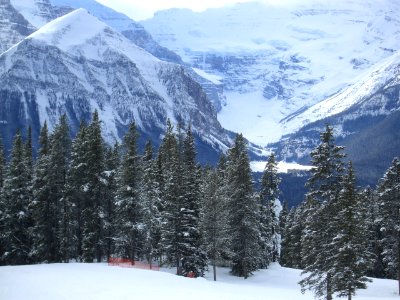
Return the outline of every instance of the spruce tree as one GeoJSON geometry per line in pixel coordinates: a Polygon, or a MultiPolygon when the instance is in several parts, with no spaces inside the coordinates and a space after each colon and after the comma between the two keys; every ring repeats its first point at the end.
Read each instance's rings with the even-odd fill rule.
{"type": "Polygon", "coordinates": [[[177,275],[182,275],[182,261],[183,257],[182,240],[182,234],[181,211],[183,198],[181,189],[182,185],[182,176],[178,142],[169,119],[167,123],[166,133],[159,149],[158,158],[158,162],[161,172],[161,187],[162,195],[161,199],[163,207],[162,216],[163,220],[162,233],[162,243],[166,256],[167,262],[172,265],[175,265],[177,269],[177,275]]]}
{"type": "Polygon", "coordinates": [[[276,262],[280,255],[280,241],[281,239],[279,223],[279,214],[281,209],[281,205],[279,199],[279,185],[281,180],[278,175],[277,170],[277,164],[274,153],[271,153],[266,164],[261,181],[261,190],[260,194],[261,202],[262,224],[262,228],[266,228],[262,232],[263,246],[266,250],[263,267],[265,267],[271,262],[276,262]]]}
{"type": "Polygon", "coordinates": [[[6,264],[26,264],[32,262],[31,256],[32,236],[31,238],[32,223],[32,219],[30,207],[29,171],[27,170],[26,159],[26,153],[22,137],[21,132],[17,130],[13,143],[13,147],[11,153],[11,158],[4,183],[4,188],[3,192],[5,212],[4,221],[4,250],[3,258],[6,264]]]}
{"type": "Polygon", "coordinates": [[[383,178],[378,187],[380,208],[379,206],[379,214],[381,226],[382,236],[381,242],[383,247],[383,254],[386,270],[389,276],[398,280],[399,284],[399,295],[400,293],[400,199],[400,162],[398,158],[395,158],[383,178]]]}
{"type": "Polygon", "coordinates": [[[85,156],[87,169],[86,170],[86,181],[83,188],[84,196],[84,204],[82,212],[83,227],[82,236],[82,255],[85,262],[92,262],[95,258],[98,262],[102,259],[104,252],[104,243],[103,230],[104,224],[105,184],[106,181],[104,171],[104,143],[101,134],[101,127],[99,117],[96,110],[93,114],[92,121],[87,129],[86,138],[86,151],[85,156]]]}
{"type": "Polygon", "coordinates": [[[202,190],[203,196],[201,214],[201,227],[203,234],[203,242],[205,250],[213,268],[213,276],[215,282],[217,278],[217,274],[216,269],[218,261],[228,254],[230,250],[230,241],[228,221],[228,209],[227,196],[225,191],[226,185],[226,171],[225,158],[222,154],[220,161],[216,170],[210,168],[206,169],[203,178],[202,190]]]}
{"type": "Polygon", "coordinates": [[[246,144],[243,137],[240,133],[236,138],[233,147],[229,150],[228,159],[229,201],[229,216],[230,232],[232,240],[232,268],[231,273],[236,276],[247,278],[253,271],[257,270],[260,263],[260,248],[259,215],[257,199],[254,195],[249,161],[246,144]]]}
{"type": "Polygon", "coordinates": [[[118,189],[116,201],[117,224],[117,229],[116,250],[119,255],[134,260],[138,259],[142,252],[142,207],[140,201],[140,160],[137,151],[137,133],[135,123],[131,123],[128,131],[124,138],[123,149],[125,153],[121,161],[121,165],[118,177],[118,189]]]}
{"type": "Polygon", "coordinates": [[[117,142],[112,148],[108,148],[105,155],[105,177],[106,181],[105,192],[105,203],[104,210],[105,214],[104,219],[104,230],[105,250],[105,254],[108,260],[115,251],[115,240],[117,225],[117,220],[115,200],[116,195],[117,191],[117,177],[118,169],[120,162],[120,147],[117,142]]]}
{"type": "Polygon", "coordinates": [[[153,157],[153,148],[150,142],[146,142],[145,151],[143,158],[143,174],[141,184],[140,194],[143,210],[143,223],[144,227],[143,232],[144,239],[143,244],[143,249],[144,255],[151,268],[154,260],[161,255],[160,243],[161,241],[161,227],[162,223],[161,212],[162,208],[161,203],[161,194],[160,185],[157,179],[158,171],[157,164],[153,157]]]}
{"type": "Polygon", "coordinates": [[[71,149],[71,159],[70,168],[68,172],[66,180],[65,195],[62,200],[62,217],[60,229],[61,248],[62,260],[66,262],[73,257],[79,260],[82,260],[83,250],[82,252],[83,230],[84,226],[82,213],[85,207],[85,192],[87,180],[87,169],[88,169],[86,156],[87,150],[87,136],[88,127],[82,122],[76,137],[72,142],[71,149]]]}
{"type": "Polygon", "coordinates": [[[58,244],[56,226],[58,218],[60,217],[57,204],[51,201],[51,187],[49,175],[49,140],[47,124],[46,121],[40,131],[39,141],[40,147],[38,159],[36,163],[35,172],[33,183],[33,203],[32,207],[34,220],[33,237],[34,237],[33,244],[32,254],[36,262],[56,262],[58,254],[58,244]]]}
{"type": "Polygon", "coordinates": [[[4,223],[5,213],[5,199],[3,193],[4,177],[5,179],[6,173],[6,163],[4,151],[4,147],[1,137],[0,140],[0,265],[3,264],[3,260],[5,248],[4,249],[5,241],[5,227],[4,223]]]}
{"type": "Polygon", "coordinates": [[[303,273],[308,275],[300,281],[303,290],[310,289],[314,291],[317,297],[326,296],[326,300],[331,300],[333,291],[332,284],[331,261],[326,258],[331,257],[335,251],[332,247],[331,241],[336,234],[334,226],[331,226],[330,220],[336,215],[336,203],[340,189],[340,184],[344,169],[343,154],[343,147],[335,145],[333,135],[333,128],[327,125],[325,130],[321,135],[321,143],[311,153],[312,165],[311,176],[307,183],[309,190],[306,196],[307,201],[320,203],[318,209],[310,212],[307,218],[302,245],[303,249],[305,268],[303,273]]]}
{"type": "Polygon", "coordinates": [[[331,221],[332,225],[330,225],[335,227],[336,235],[333,239],[331,244],[336,251],[333,256],[325,258],[331,261],[332,287],[333,292],[340,297],[346,296],[350,300],[357,289],[366,289],[366,282],[371,281],[365,275],[372,261],[372,254],[368,249],[368,240],[364,237],[365,230],[362,210],[359,202],[360,198],[355,187],[355,177],[351,162],[348,168],[348,172],[344,177],[342,183],[342,188],[336,203],[337,209],[337,213],[331,221]]]}
{"type": "Polygon", "coordinates": [[[200,169],[196,163],[196,153],[193,135],[190,126],[183,141],[182,166],[182,200],[180,212],[182,234],[182,238],[181,242],[183,255],[182,259],[183,267],[183,275],[186,275],[192,272],[195,277],[203,276],[207,261],[206,253],[202,248],[200,226],[200,203],[201,199],[200,186],[200,169]]]}

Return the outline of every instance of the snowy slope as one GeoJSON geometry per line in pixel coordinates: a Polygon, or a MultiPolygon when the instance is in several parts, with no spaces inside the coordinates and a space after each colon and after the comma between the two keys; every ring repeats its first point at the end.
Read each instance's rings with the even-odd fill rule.
{"type": "Polygon", "coordinates": [[[168,117],[174,122],[180,120],[192,125],[193,131],[205,141],[216,147],[226,147],[227,137],[217,120],[215,111],[201,88],[185,71],[181,66],[159,60],[83,9],[78,9],[45,25],[0,56],[0,78],[5,95],[1,99],[3,107],[1,113],[9,118],[12,112],[8,103],[14,103],[14,110],[18,108],[19,102],[22,102],[24,113],[19,113],[18,117],[25,115],[26,123],[36,122],[39,118],[41,125],[46,119],[50,127],[54,125],[61,113],[67,112],[71,120],[78,124],[81,119],[88,119],[92,110],[97,109],[102,120],[104,134],[109,142],[120,138],[129,122],[134,120],[140,129],[157,142],[168,117]],[[30,103],[30,99],[34,99],[34,104],[30,103]]]}
{"type": "MultiPolygon", "coordinates": [[[[359,104],[367,98],[376,93],[385,86],[399,84],[400,82],[400,51],[366,71],[362,75],[355,79],[355,83],[342,91],[312,106],[300,113],[291,116],[282,122],[283,123],[287,133],[295,132],[303,126],[316,121],[344,112],[353,106],[359,104]]],[[[387,114],[385,104],[375,110],[372,114],[387,114]]],[[[364,113],[363,109],[353,113],[353,116],[362,115],[364,113]]],[[[399,108],[393,107],[394,111],[399,108]]]]}
{"type": "MultiPolygon", "coordinates": [[[[186,299],[199,300],[210,299],[255,300],[259,299],[288,300],[299,299],[310,300],[314,299],[311,293],[302,294],[297,283],[300,278],[300,270],[282,268],[278,265],[272,265],[270,269],[258,271],[251,277],[246,279],[229,276],[227,269],[218,269],[218,282],[212,282],[209,274],[205,278],[191,279],[177,276],[163,272],[141,270],[129,268],[109,267],[105,264],[72,264],[48,264],[25,266],[0,266],[0,299],[19,300],[25,299],[36,300],[51,300],[66,299],[83,300],[94,299],[98,300],[147,299],[168,299],[175,300],[186,299]]],[[[381,280],[375,279],[369,285],[368,289],[359,291],[354,299],[359,300],[397,299],[397,283],[393,280],[381,280]]]]}
{"type": "Polygon", "coordinates": [[[218,115],[225,128],[243,132],[253,142],[263,144],[278,140],[282,134],[288,133],[279,121],[299,110],[315,104],[349,85],[366,70],[400,49],[400,1],[380,0],[324,1],[312,0],[294,2],[289,5],[280,5],[270,6],[259,3],[243,3],[223,8],[210,9],[201,13],[195,13],[185,9],[173,9],[156,13],[152,19],[141,22],[159,43],[178,53],[183,59],[194,67],[221,77],[227,100],[227,104],[218,115]],[[244,119],[239,125],[237,119],[244,119]]]}

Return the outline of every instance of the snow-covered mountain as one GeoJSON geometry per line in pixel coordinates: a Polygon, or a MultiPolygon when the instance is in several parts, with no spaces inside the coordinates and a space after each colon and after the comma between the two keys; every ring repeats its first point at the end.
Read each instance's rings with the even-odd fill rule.
{"type": "Polygon", "coordinates": [[[242,131],[251,141],[261,144],[276,141],[283,135],[290,133],[293,128],[286,124],[286,118],[315,104],[344,89],[370,68],[400,49],[400,2],[391,0],[361,0],[343,1],[339,0],[315,1],[309,0],[290,4],[272,5],[257,3],[242,3],[222,8],[209,9],[199,14],[186,9],[173,9],[159,12],[151,19],[141,22],[144,26],[160,44],[178,53],[184,61],[208,74],[219,76],[226,98],[226,106],[222,105],[219,118],[224,127],[236,131],[242,131]]]}
{"type": "Polygon", "coordinates": [[[400,51],[371,69],[365,74],[359,77],[355,83],[337,94],[285,120],[285,124],[293,133],[287,136],[272,146],[282,159],[307,162],[309,158],[310,150],[319,143],[319,135],[324,129],[326,123],[334,126],[337,142],[345,146],[350,159],[354,162],[361,178],[367,183],[375,184],[389,165],[394,156],[400,156],[400,51]]]}
{"type": "Polygon", "coordinates": [[[182,66],[160,60],[134,44],[121,34],[96,18],[83,9],[78,9],[45,25],[19,43],[0,55],[0,115],[2,119],[1,126],[5,139],[9,141],[16,128],[32,124],[34,128],[34,134],[38,133],[40,124],[47,120],[50,126],[54,125],[60,114],[66,112],[75,131],[81,119],[89,120],[92,110],[97,109],[102,120],[104,134],[109,141],[121,137],[130,121],[134,119],[140,129],[143,138],[150,138],[157,143],[164,128],[167,117],[174,122],[182,121],[187,124],[191,123],[194,131],[209,147],[224,148],[228,141],[227,135],[217,120],[216,113],[200,85],[189,76],[182,66]]]}

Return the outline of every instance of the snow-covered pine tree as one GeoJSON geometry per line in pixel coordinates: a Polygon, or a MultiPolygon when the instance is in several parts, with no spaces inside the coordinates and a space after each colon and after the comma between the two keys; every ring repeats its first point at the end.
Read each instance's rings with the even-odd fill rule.
{"type": "Polygon", "coordinates": [[[181,243],[182,239],[182,228],[180,211],[182,206],[182,193],[181,189],[182,185],[182,175],[180,162],[178,142],[171,123],[169,119],[167,122],[166,133],[160,146],[157,160],[161,171],[161,199],[163,207],[162,216],[163,220],[162,233],[162,245],[166,255],[167,262],[177,267],[177,275],[182,275],[182,260],[183,256],[181,243]]]}
{"type": "Polygon", "coordinates": [[[47,122],[45,122],[40,132],[39,141],[40,147],[39,152],[39,156],[36,162],[35,171],[33,182],[33,196],[32,209],[34,221],[33,234],[33,240],[32,255],[36,262],[56,262],[59,256],[59,243],[57,233],[57,224],[60,216],[57,203],[54,203],[51,198],[51,185],[49,175],[50,171],[49,156],[49,140],[47,122]]]}
{"type": "Polygon", "coordinates": [[[57,261],[68,261],[69,256],[72,252],[72,229],[71,225],[72,217],[72,204],[66,196],[66,189],[67,175],[69,171],[71,151],[71,141],[68,123],[66,115],[64,114],[60,116],[60,118],[49,138],[49,165],[47,177],[50,188],[49,200],[56,209],[56,220],[54,220],[54,228],[57,232],[58,248],[58,256],[57,261]]]}
{"type": "Polygon", "coordinates": [[[133,260],[137,260],[142,253],[143,232],[142,231],[142,208],[139,195],[140,189],[140,160],[137,151],[137,132],[135,122],[130,124],[128,131],[125,135],[123,145],[122,144],[124,154],[121,163],[117,181],[118,188],[116,200],[117,225],[116,244],[116,253],[122,256],[133,260]]]}
{"type": "Polygon", "coordinates": [[[379,214],[381,223],[383,254],[387,272],[390,277],[395,278],[399,281],[399,295],[400,293],[400,162],[398,158],[395,158],[390,166],[384,175],[384,176],[378,187],[380,209],[379,214]]]}
{"type": "Polygon", "coordinates": [[[156,162],[153,158],[153,148],[151,143],[149,140],[145,146],[145,150],[142,162],[143,167],[142,168],[143,172],[142,176],[140,194],[143,211],[143,235],[144,239],[143,244],[143,253],[151,268],[153,263],[159,256],[161,252],[160,246],[161,238],[161,227],[162,223],[161,214],[162,207],[161,206],[161,195],[160,185],[158,181],[158,167],[156,162]]]}
{"type": "Polygon", "coordinates": [[[87,129],[86,136],[86,151],[85,156],[87,169],[86,170],[86,181],[83,189],[84,195],[84,206],[82,211],[83,227],[82,244],[83,258],[85,262],[93,262],[94,258],[99,262],[102,258],[104,253],[104,241],[103,230],[104,224],[105,189],[106,177],[105,179],[104,142],[101,133],[101,126],[97,110],[92,115],[92,120],[87,129]]]}
{"type": "Polygon", "coordinates": [[[117,142],[113,147],[109,147],[106,151],[105,156],[105,177],[106,181],[105,185],[105,201],[104,210],[105,214],[104,219],[104,238],[105,248],[104,252],[108,260],[115,251],[115,242],[116,228],[117,224],[115,199],[117,190],[117,178],[118,168],[120,164],[120,147],[117,142]]]}
{"type": "Polygon", "coordinates": [[[5,228],[4,224],[5,212],[5,200],[3,194],[3,190],[4,180],[6,173],[6,163],[4,151],[4,146],[1,137],[0,138],[0,265],[4,264],[3,263],[3,260],[5,248],[4,249],[5,241],[5,228]]]}
{"type": "Polygon", "coordinates": [[[85,198],[84,189],[86,188],[88,163],[86,159],[87,147],[87,126],[82,122],[79,130],[75,138],[72,142],[71,149],[71,159],[70,168],[66,180],[65,195],[62,200],[62,218],[60,228],[60,235],[62,260],[66,262],[72,257],[82,261],[83,220],[82,212],[85,207],[85,198]]]}
{"type": "Polygon", "coordinates": [[[30,196],[29,183],[29,175],[27,171],[25,149],[21,133],[18,129],[14,139],[11,154],[11,158],[4,183],[4,187],[3,191],[5,212],[4,221],[4,248],[5,248],[3,260],[6,264],[26,264],[32,262],[31,255],[32,238],[30,234],[31,232],[32,218],[29,207],[30,196]]]}
{"type": "Polygon", "coordinates": [[[306,196],[306,201],[315,201],[321,205],[314,212],[310,212],[306,222],[302,242],[303,250],[304,274],[308,275],[300,281],[302,289],[312,289],[317,297],[325,296],[327,300],[332,300],[332,278],[330,261],[326,258],[333,256],[335,249],[332,249],[331,242],[336,234],[335,229],[330,222],[336,213],[334,204],[337,200],[340,189],[340,184],[344,169],[343,158],[346,156],[342,153],[343,147],[335,145],[333,135],[333,127],[326,125],[325,131],[320,134],[321,142],[310,154],[312,162],[311,176],[307,183],[309,190],[306,196]]]}
{"type": "Polygon", "coordinates": [[[279,222],[279,214],[281,210],[281,205],[279,199],[280,192],[279,187],[281,180],[278,174],[277,164],[274,153],[271,153],[269,157],[262,176],[260,184],[261,186],[260,197],[261,201],[262,227],[261,234],[263,242],[262,248],[265,248],[264,261],[262,265],[263,267],[267,267],[269,263],[278,261],[280,254],[280,246],[281,238],[279,222]]]}
{"type": "Polygon", "coordinates": [[[237,134],[234,144],[229,150],[228,155],[228,161],[227,165],[229,186],[229,216],[230,232],[232,240],[232,268],[231,273],[236,276],[247,278],[252,272],[256,270],[260,264],[261,256],[260,250],[259,213],[257,198],[254,193],[250,167],[246,143],[242,134],[237,134]]]}
{"type": "Polygon", "coordinates": [[[230,241],[228,221],[228,207],[226,191],[226,168],[224,155],[222,153],[220,161],[216,170],[209,168],[206,169],[203,176],[202,189],[203,198],[202,196],[201,221],[201,228],[203,235],[203,243],[205,250],[213,268],[213,277],[215,282],[217,277],[216,267],[219,260],[229,252],[230,248],[230,241]]]}
{"type": "Polygon", "coordinates": [[[183,275],[185,276],[191,272],[196,277],[203,276],[205,268],[207,264],[207,257],[205,252],[202,248],[200,226],[200,203],[201,199],[200,184],[200,179],[201,171],[196,162],[196,152],[193,135],[190,126],[189,127],[183,140],[182,163],[182,205],[180,211],[181,217],[182,239],[181,243],[183,256],[182,259],[183,275]]]}
{"type": "Polygon", "coordinates": [[[369,269],[367,273],[369,277],[382,278],[387,277],[385,269],[385,265],[383,255],[382,253],[383,251],[381,240],[383,236],[383,232],[381,232],[382,220],[379,215],[379,201],[378,193],[373,190],[369,187],[368,187],[361,191],[359,196],[360,198],[361,211],[363,215],[363,222],[364,234],[365,238],[368,242],[368,249],[373,255],[373,262],[369,269]]]}
{"type": "Polygon", "coordinates": [[[357,289],[366,289],[366,283],[371,281],[366,277],[366,273],[372,262],[372,254],[368,248],[368,240],[365,238],[364,217],[359,200],[359,196],[355,187],[355,178],[353,168],[351,163],[349,163],[348,172],[343,178],[342,183],[342,188],[339,194],[338,200],[335,204],[337,213],[330,222],[335,227],[336,235],[333,239],[331,245],[336,251],[333,256],[326,257],[327,260],[331,260],[332,287],[332,291],[340,297],[346,297],[350,300],[357,289]]]}

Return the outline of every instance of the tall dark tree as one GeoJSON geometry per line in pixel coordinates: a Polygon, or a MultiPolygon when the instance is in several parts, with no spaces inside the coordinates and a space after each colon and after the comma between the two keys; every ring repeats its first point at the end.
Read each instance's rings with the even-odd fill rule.
{"type": "Polygon", "coordinates": [[[217,278],[217,274],[216,269],[218,261],[228,254],[230,250],[230,240],[228,220],[228,205],[226,191],[226,169],[225,158],[222,154],[220,161],[216,170],[210,168],[206,170],[203,178],[202,193],[203,191],[201,227],[203,234],[203,244],[211,263],[213,267],[213,276],[215,282],[217,278]]]}
{"type": "Polygon", "coordinates": [[[84,199],[84,204],[82,212],[83,227],[82,236],[82,253],[84,261],[91,262],[95,259],[100,262],[104,253],[103,223],[104,221],[105,183],[106,181],[104,172],[105,168],[104,161],[104,142],[101,135],[101,125],[97,111],[95,111],[90,124],[87,129],[86,136],[86,151],[85,155],[86,165],[86,180],[83,187],[84,199]]]}
{"type": "Polygon", "coordinates": [[[162,222],[161,213],[162,209],[160,184],[157,179],[158,175],[158,170],[156,161],[153,158],[153,148],[150,142],[146,142],[145,151],[143,158],[143,173],[140,192],[143,211],[143,223],[144,227],[143,234],[144,238],[143,245],[143,250],[145,257],[152,268],[153,261],[159,257],[161,253],[161,249],[160,245],[161,241],[161,228],[162,222]]]}
{"type": "Polygon", "coordinates": [[[232,268],[231,273],[236,276],[247,278],[253,271],[257,270],[260,263],[260,241],[258,203],[253,191],[251,172],[247,150],[246,142],[241,134],[237,135],[233,147],[229,150],[228,157],[229,203],[229,214],[230,232],[232,240],[232,268]]]}
{"type": "Polygon", "coordinates": [[[205,251],[202,248],[200,226],[200,203],[201,199],[200,184],[200,169],[196,163],[196,152],[194,142],[194,138],[190,126],[183,141],[182,166],[182,203],[180,211],[181,218],[182,238],[181,242],[183,255],[182,259],[183,265],[183,275],[188,275],[191,271],[195,277],[202,276],[207,264],[207,259],[205,251]]]}
{"type": "Polygon", "coordinates": [[[335,145],[333,135],[333,128],[327,125],[325,131],[320,135],[321,143],[311,153],[312,165],[311,176],[307,183],[309,190],[306,196],[307,201],[315,201],[320,203],[319,208],[310,213],[305,227],[302,246],[307,250],[303,250],[305,266],[304,273],[307,276],[299,282],[303,289],[310,289],[314,291],[316,296],[320,297],[325,296],[327,300],[331,300],[333,291],[332,286],[332,277],[330,261],[325,258],[332,256],[334,251],[331,242],[336,234],[334,226],[330,226],[330,221],[336,215],[335,206],[340,190],[340,185],[344,170],[343,153],[343,147],[335,145]]]}
{"type": "Polygon", "coordinates": [[[118,189],[116,203],[117,221],[118,223],[117,228],[116,251],[121,255],[130,259],[138,259],[142,252],[142,207],[140,201],[140,160],[137,151],[137,132],[135,123],[131,123],[128,131],[124,138],[123,149],[125,153],[122,159],[118,179],[118,189]]]}
{"type": "Polygon", "coordinates": [[[378,187],[380,208],[379,214],[381,222],[381,230],[383,235],[381,240],[383,247],[383,254],[386,270],[389,276],[396,278],[399,282],[399,295],[400,293],[400,162],[398,158],[395,158],[387,171],[378,187]]]}
{"type": "Polygon", "coordinates": [[[166,133],[159,150],[158,157],[158,161],[161,171],[161,187],[162,195],[161,200],[164,208],[162,214],[163,219],[162,234],[162,243],[168,263],[172,264],[176,266],[178,275],[182,275],[182,261],[183,257],[182,240],[182,225],[181,221],[182,193],[181,189],[182,185],[182,178],[178,142],[171,123],[168,119],[167,124],[166,133]]]}
{"type": "Polygon", "coordinates": [[[4,147],[1,137],[0,139],[0,265],[3,263],[2,258],[3,258],[5,249],[4,250],[5,240],[5,227],[4,223],[5,213],[5,200],[3,196],[3,189],[4,181],[6,173],[6,163],[4,151],[4,147]]]}
{"type": "Polygon", "coordinates": [[[117,179],[118,169],[120,162],[120,146],[117,142],[112,148],[107,149],[105,156],[105,180],[106,178],[105,187],[105,201],[104,210],[105,214],[104,219],[104,231],[105,253],[108,260],[115,251],[115,240],[117,231],[117,218],[115,200],[116,195],[117,191],[117,179]]]}
{"type": "Polygon", "coordinates": [[[350,300],[357,289],[366,289],[366,283],[371,281],[366,277],[366,273],[372,262],[372,254],[368,248],[368,241],[365,237],[364,218],[359,200],[359,196],[355,187],[355,177],[351,162],[348,168],[348,172],[344,177],[342,183],[342,188],[339,194],[338,200],[336,203],[337,209],[337,213],[331,221],[336,230],[337,235],[332,239],[332,246],[336,251],[333,256],[326,257],[327,260],[331,260],[332,270],[331,268],[333,292],[340,297],[346,296],[350,300]]]}
{"type": "Polygon", "coordinates": [[[262,214],[261,222],[263,230],[261,232],[263,243],[262,247],[265,248],[263,268],[265,267],[271,262],[275,262],[279,259],[280,253],[280,239],[281,239],[279,223],[279,214],[281,207],[279,199],[279,192],[280,194],[279,185],[281,180],[278,174],[277,164],[274,153],[271,153],[266,164],[261,181],[261,190],[260,194],[261,202],[261,216],[262,214]]]}
{"type": "Polygon", "coordinates": [[[32,238],[30,234],[32,229],[32,219],[30,207],[30,202],[29,175],[27,170],[25,149],[21,133],[18,131],[15,135],[11,154],[11,158],[4,183],[4,187],[3,191],[5,212],[4,221],[4,246],[5,250],[3,256],[5,263],[10,264],[26,264],[32,262],[31,255],[32,238]]]}

